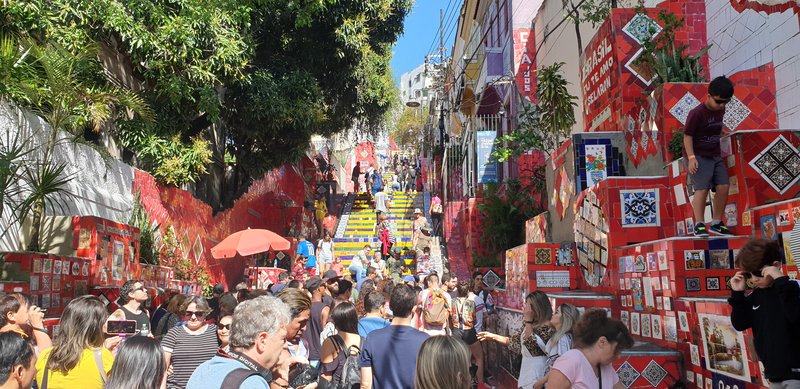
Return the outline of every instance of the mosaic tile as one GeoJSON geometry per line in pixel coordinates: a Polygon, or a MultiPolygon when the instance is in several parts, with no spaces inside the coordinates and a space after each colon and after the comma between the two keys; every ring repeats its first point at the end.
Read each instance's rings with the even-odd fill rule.
{"type": "Polygon", "coordinates": [[[652,359],[645,369],[641,373],[644,378],[654,387],[658,387],[661,382],[667,375],[667,371],[658,363],[652,359]]]}
{"type": "Polygon", "coordinates": [[[493,270],[489,269],[483,276],[483,283],[489,287],[492,288],[496,287],[500,282],[501,280],[500,278],[493,270]]]}
{"type": "MultiPolygon", "coordinates": [[[[636,53],[632,57],[624,66],[634,75],[641,81],[648,86],[654,81],[657,75],[652,70],[650,67],[637,62],[641,56],[650,54],[644,53],[643,49],[641,49],[636,53]]],[[[640,118],[640,123],[643,123],[645,121],[640,118]]]]}
{"type": "Polygon", "coordinates": [[[701,290],[700,279],[699,277],[687,277],[685,280],[686,291],[689,292],[697,292],[701,290]]]}
{"type": "Polygon", "coordinates": [[[620,381],[624,384],[626,388],[630,388],[633,384],[641,375],[633,366],[626,361],[617,370],[617,374],[619,377],[620,381]]]}
{"type": "Polygon", "coordinates": [[[669,111],[681,124],[685,125],[686,123],[689,112],[700,104],[700,102],[691,92],[687,92],[669,111]]]}
{"type": "Polygon", "coordinates": [[[659,189],[645,189],[643,190],[620,190],[620,201],[623,205],[622,216],[622,227],[660,226],[659,197],[659,189]]]}
{"type": "Polygon", "coordinates": [[[656,22],[648,16],[644,14],[637,14],[622,28],[624,32],[638,43],[641,44],[646,40],[650,40],[662,31],[662,27],[656,22]]]}
{"type": "Polygon", "coordinates": [[[716,290],[720,290],[720,281],[719,277],[707,277],[706,280],[706,290],[712,291],[716,290]]]}
{"type": "Polygon", "coordinates": [[[749,162],[750,166],[763,177],[766,182],[779,193],[782,194],[794,185],[800,178],[800,152],[784,137],[780,135],[769,145],[765,149],[749,162]]]}
{"type": "Polygon", "coordinates": [[[723,124],[732,131],[736,129],[750,114],[751,110],[734,95],[731,100],[725,105],[725,113],[723,119],[723,124]]]}
{"type": "Polygon", "coordinates": [[[535,264],[540,265],[548,265],[552,264],[552,260],[551,249],[547,248],[536,248],[535,257],[535,264]]]}

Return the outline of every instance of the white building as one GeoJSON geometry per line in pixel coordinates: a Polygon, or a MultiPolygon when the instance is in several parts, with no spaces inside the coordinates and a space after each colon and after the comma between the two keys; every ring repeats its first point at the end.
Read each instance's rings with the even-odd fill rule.
{"type": "MultiPolygon", "coordinates": [[[[433,82],[432,74],[425,71],[427,65],[423,63],[414,69],[401,75],[400,80],[400,97],[403,104],[413,100],[419,102],[424,107],[428,104],[432,95],[429,92],[433,82]]],[[[432,69],[432,64],[427,66],[432,69]]]]}

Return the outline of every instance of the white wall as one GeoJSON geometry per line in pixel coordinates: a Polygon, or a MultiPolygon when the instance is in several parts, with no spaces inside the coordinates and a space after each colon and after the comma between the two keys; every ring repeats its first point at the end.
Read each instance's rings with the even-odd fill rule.
{"type": "MultiPolygon", "coordinates": [[[[132,167],[112,158],[106,160],[96,151],[89,146],[71,143],[62,136],[53,153],[55,162],[67,164],[66,174],[72,177],[68,189],[73,196],[63,198],[64,208],[47,209],[46,216],[96,216],[120,222],[128,222],[134,205],[134,197],[131,191],[134,171],[132,167]]],[[[41,157],[50,128],[42,119],[7,102],[0,102],[0,144],[4,144],[15,136],[29,140],[29,146],[36,150],[31,156],[41,157]]],[[[5,212],[0,222],[0,251],[21,250],[20,225],[11,223],[12,217],[5,212]]]]}

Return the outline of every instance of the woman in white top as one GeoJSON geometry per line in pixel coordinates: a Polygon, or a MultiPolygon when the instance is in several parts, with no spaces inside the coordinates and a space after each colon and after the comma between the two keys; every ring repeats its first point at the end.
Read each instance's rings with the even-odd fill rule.
{"type": "Polygon", "coordinates": [[[562,304],[556,308],[550,321],[551,325],[556,331],[549,341],[545,342],[537,335],[535,336],[538,345],[548,354],[547,367],[545,375],[534,384],[534,389],[544,388],[548,378],[550,369],[559,356],[572,349],[572,331],[574,326],[578,321],[580,314],[578,310],[574,305],[568,304],[562,304]]]}
{"type": "Polygon", "coordinates": [[[326,230],[324,233],[323,238],[318,242],[317,249],[317,256],[318,264],[320,268],[320,274],[324,274],[328,270],[330,269],[334,259],[334,243],[331,238],[330,233],[326,230]]]}

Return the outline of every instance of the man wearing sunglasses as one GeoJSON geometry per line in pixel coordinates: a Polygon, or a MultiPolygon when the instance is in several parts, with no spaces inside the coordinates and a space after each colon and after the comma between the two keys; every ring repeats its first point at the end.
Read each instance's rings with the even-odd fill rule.
{"type": "Polygon", "coordinates": [[[742,331],[752,327],[756,351],[763,364],[766,378],[770,380],[772,389],[800,388],[800,322],[800,288],[797,282],[784,275],[781,270],[780,249],[777,241],[762,239],[752,239],[740,250],[735,262],[739,270],[730,280],[730,286],[733,291],[728,301],[732,307],[731,322],[735,330],[742,331]]]}
{"type": "Polygon", "coordinates": [[[696,236],[707,236],[711,232],[718,235],[732,235],[722,220],[729,190],[729,182],[726,163],[722,158],[720,142],[726,105],[734,95],[734,87],[732,82],[724,76],[716,77],[709,85],[708,94],[705,101],[690,111],[687,117],[683,140],[684,150],[684,158],[687,162],[687,184],[694,192],[692,203],[693,214],[695,223],[694,232],[696,236]],[[716,192],[712,205],[712,222],[707,230],[705,222],[705,210],[708,194],[712,189],[716,192]]]}
{"type": "Polygon", "coordinates": [[[140,334],[151,336],[149,329],[150,320],[149,319],[149,312],[143,308],[143,304],[148,300],[147,290],[141,281],[135,280],[127,280],[120,288],[120,294],[119,301],[124,304],[110,316],[110,320],[135,320],[137,323],[137,335],[140,334]]]}

